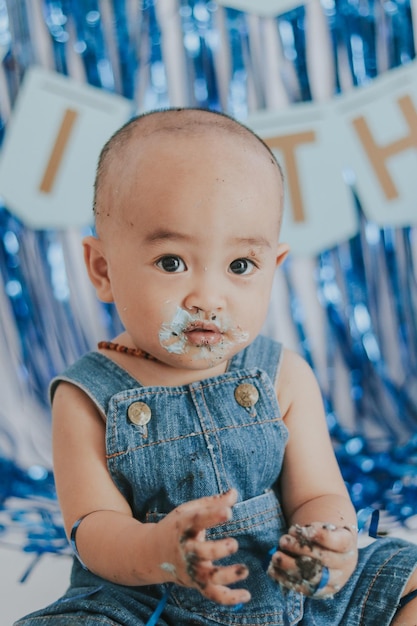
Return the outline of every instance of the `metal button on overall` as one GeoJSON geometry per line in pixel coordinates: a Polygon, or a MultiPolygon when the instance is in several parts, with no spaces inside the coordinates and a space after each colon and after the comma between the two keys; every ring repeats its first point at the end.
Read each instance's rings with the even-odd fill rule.
{"type": "Polygon", "coordinates": [[[259,398],[259,392],[253,384],[247,383],[241,383],[235,390],[234,394],[235,398],[239,405],[246,408],[253,407],[257,402],[259,398]]]}
{"type": "Polygon", "coordinates": [[[152,413],[150,407],[146,403],[137,401],[131,404],[128,408],[127,414],[130,421],[134,424],[140,426],[144,426],[150,421],[152,413]]]}

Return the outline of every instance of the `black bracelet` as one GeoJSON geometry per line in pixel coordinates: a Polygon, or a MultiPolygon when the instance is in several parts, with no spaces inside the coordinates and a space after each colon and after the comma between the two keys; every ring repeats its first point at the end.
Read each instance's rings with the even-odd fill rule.
{"type": "Polygon", "coordinates": [[[89,571],[87,567],[82,560],[78,551],[76,543],[76,533],[80,524],[86,516],[90,514],[89,513],[76,520],[71,529],[70,538],[70,544],[74,554],[77,558],[82,567],[87,571],[89,571]]]}

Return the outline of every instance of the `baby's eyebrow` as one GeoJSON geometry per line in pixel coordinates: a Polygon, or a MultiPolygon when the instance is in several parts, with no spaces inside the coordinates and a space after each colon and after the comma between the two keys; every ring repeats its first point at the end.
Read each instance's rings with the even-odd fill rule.
{"type": "Polygon", "coordinates": [[[252,237],[237,237],[233,238],[232,243],[246,245],[251,247],[266,248],[271,248],[271,242],[263,236],[256,236],[252,237]]]}
{"type": "MultiPolygon", "coordinates": [[[[149,244],[157,244],[165,241],[182,242],[192,242],[194,238],[191,235],[168,229],[169,228],[160,227],[146,234],[144,241],[149,244]]],[[[244,246],[261,249],[271,249],[271,242],[263,236],[259,236],[241,237],[237,236],[230,239],[230,245],[244,246]]]]}
{"type": "Polygon", "coordinates": [[[150,232],[145,235],[145,243],[158,243],[162,241],[190,241],[193,239],[192,236],[182,233],[164,228],[159,228],[150,232]]]}

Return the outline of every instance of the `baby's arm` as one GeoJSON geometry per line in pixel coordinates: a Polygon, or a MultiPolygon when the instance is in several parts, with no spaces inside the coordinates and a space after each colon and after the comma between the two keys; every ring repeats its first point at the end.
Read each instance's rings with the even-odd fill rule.
{"type": "Polygon", "coordinates": [[[289,431],[289,439],[286,450],[280,484],[283,507],[289,527],[288,533],[281,537],[278,550],[273,556],[268,570],[270,575],[286,587],[310,595],[314,594],[324,574],[323,584],[315,597],[320,597],[335,593],[346,583],[355,568],[357,560],[356,515],[338,466],[328,432],[321,396],[316,380],[309,366],[295,353],[286,350],[278,383],[277,393],[284,419],[289,431]],[[328,568],[328,581],[325,580],[327,571],[323,568],[328,568]]]}
{"type": "Polygon", "coordinates": [[[236,604],[249,601],[250,596],[245,589],[231,589],[227,586],[247,577],[247,568],[241,565],[223,566],[212,563],[237,551],[237,543],[232,537],[214,541],[205,541],[205,530],[230,519],[232,507],[236,500],[236,494],[233,490],[223,495],[204,498],[183,504],[156,524],[143,524],[133,518],[130,506],[114,484],[107,469],[105,451],[105,424],[90,399],[79,388],[64,382],[57,387],[53,404],[53,438],[54,470],[58,496],[68,536],[76,520],[83,518],[76,531],[76,543],[81,559],[91,571],[117,584],[138,585],[172,582],[198,589],[205,597],[222,604],[236,604]]]}

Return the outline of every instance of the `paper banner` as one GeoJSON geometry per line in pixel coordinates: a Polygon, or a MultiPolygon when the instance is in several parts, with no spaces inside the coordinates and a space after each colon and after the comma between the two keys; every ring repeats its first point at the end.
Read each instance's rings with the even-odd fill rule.
{"type": "MultiPolygon", "coordinates": [[[[323,104],[299,103],[284,110],[257,112],[245,122],[262,136],[276,153],[285,173],[286,201],[283,235],[296,255],[313,255],[351,237],[358,229],[350,191],[344,180],[347,171],[353,171],[361,201],[368,218],[380,225],[404,226],[417,223],[417,176],[417,63],[387,72],[369,84],[323,104]]],[[[0,192],[9,206],[29,227],[44,228],[79,226],[91,223],[91,209],[95,169],[99,151],[112,132],[125,122],[131,112],[131,101],[79,83],[57,74],[33,68],[26,77],[7,131],[0,162],[0,192]]]]}
{"type": "Polygon", "coordinates": [[[85,225],[92,222],[93,185],[98,155],[103,145],[113,132],[127,120],[132,111],[132,103],[128,100],[93,87],[79,83],[60,74],[35,67],[27,71],[8,127],[0,156],[0,194],[5,200],[9,209],[28,225],[35,228],[60,228],[85,225]]]}
{"type": "Polygon", "coordinates": [[[358,88],[325,104],[298,104],[285,111],[259,113],[249,118],[248,125],[261,135],[277,155],[285,173],[286,207],[282,236],[291,245],[294,255],[313,255],[353,235],[357,230],[356,220],[348,188],[343,181],[343,175],[352,172],[356,180],[356,186],[366,215],[380,226],[389,225],[402,226],[417,223],[417,66],[414,62],[408,66],[389,71],[365,87],[358,88]]]}
{"type": "Polygon", "coordinates": [[[285,189],[285,206],[282,233],[282,239],[289,243],[293,254],[300,255],[313,255],[351,237],[357,230],[357,222],[350,192],[343,179],[343,158],[338,144],[339,138],[339,121],[335,116],[332,109],[326,106],[299,104],[284,112],[268,112],[251,116],[247,124],[264,139],[276,155],[284,171],[285,189]]]}
{"type": "Polygon", "coordinates": [[[381,226],[393,226],[400,227],[417,224],[417,62],[413,63],[385,73],[373,81],[369,87],[359,88],[333,103],[335,113],[340,120],[339,128],[340,136],[339,150],[343,153],[344,163],[353,170],[356,178],[356,186],[367,217],[381,226]]]}

